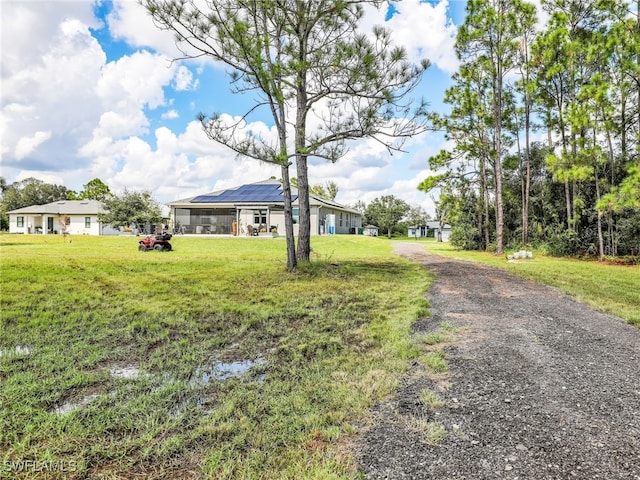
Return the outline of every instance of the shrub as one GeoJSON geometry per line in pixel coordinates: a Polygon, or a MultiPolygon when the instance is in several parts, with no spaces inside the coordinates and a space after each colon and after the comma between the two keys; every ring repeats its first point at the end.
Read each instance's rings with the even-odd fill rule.
{"type": "Polygon", "coordinates": [[[575,255],[578,250],[579,242],[578,234],[572,230],[563,230],[562,232],[554,231],[549,237],[546,244],[546,250],[549,255],[556,256],[570,256],[575,255]]]}
{"type": "Polygon", "coordinates": [[[451,245],[458,249],[465,250],[481,250],[481,242],[478,229],[475,227],[471,227],[464,225],[452,227],[452,230],[450,240],[451,245]]]}

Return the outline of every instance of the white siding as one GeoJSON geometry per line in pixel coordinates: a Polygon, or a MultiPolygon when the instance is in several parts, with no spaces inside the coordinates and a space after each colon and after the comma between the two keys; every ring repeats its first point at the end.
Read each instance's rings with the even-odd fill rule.
{"type": "MultiPolygon", "coordinates": [[[[97,215],[54,215],[50,214],[38,215],[10,214],[10,224],[9,233],[16,233],[30,234],[39,233],[47,234],[54,233],[62,234],[62,223],[65,217],[69,217],[70,222],[67,226],[67,233],[75,235],[101,235],[101,230],[97,215]],[[48,232],[49,218],[53,220],[53,232],[48,232]],[[18,217],[24,218],[23,226],[18,228],[18,217]],[[89,217],[89,227],[86,226],[86,218],[89,217]]],[[[110,234],[115,234],[116,230],[108,229],[110,234]]]]}
{"type": "MultiPolygon", "coordinates": [[[[21,215],[15,214],[9,214],[9,233],[29,233],[28,228],[29,224],[33,225],[33,219],[31,216],[20,214],[21,215]],[[22,220],[22,226],[18,226],[18,220],[19,216],[22,220]]],[[[33,233],[33,227],[32,230],[33,233]]]]}

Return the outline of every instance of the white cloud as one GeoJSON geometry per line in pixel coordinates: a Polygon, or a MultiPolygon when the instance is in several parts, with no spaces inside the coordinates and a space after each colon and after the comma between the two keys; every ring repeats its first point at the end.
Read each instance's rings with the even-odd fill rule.
{"type": "MultiPolygon", "coordinates": [[[[75,163],[74,154],[79,140],[90,133],[92,124],[101,114],[94,96],[94,88],[105,60],[105,55],[97,41],[90,34],[88,24],[83,23],[77,18],[64,17],[60,12],[51,10],[48,4],[25,3],[17,7],[12,2],[2,16],[2,28],[14,29],[17,23],[23,28],[42,28],[29,34],[30,42],[26,45],[19,39],[10,42],[12,48],[2,47],[2,79],[3,93],[2,116],[3,130],[2,141],[3,163],[8,169],[20,162],[20,167],[28,169],[54,169],[63,162],[75,163]],[[60,20],[55,26],[45,25],[41,18],[47,15],[60,20]]],[[[70,8],[72,12],[78,12],[77,6],[74,1],[70,8]]]]}
{"type": "Polygon", "coordinates": [[[179,118],[180,115],[179,114],[175,109],[171,109],[162,114],[161,118],[164,119],[175,119],[179,118]]]}
{"type": "Polygon", "coordinates": [[[386,9],[382,8],[378,10],[371,7],[366,9],[366,15],[363,20],[361,29],[365,32],[369,33],[374,25],[382,25],[391,31],[394,44],[406,48],[410,61],[417,62],[425,58],[438,68],[448,73],[452,73],[456,71],[458,63],[454,50],[455,39],[457,28],[447,16],[447,10],[450,0],[442,0],[435,4],[419,0],[403,0],[402,2],[393,2],[396,12],[391,19],[385,22],[386,9]]]}
{"type": "Polygon", "coordinates": [[[15,181],[20,181],[24,180],[28,178],[36,178],[46,183],[58,185],[65,185],[64,178],[55,172],[52,172],[40,170],[20,170],[15,177],[15,181]]]}
{"type": "Polygon", "coordinates": [[[133,47],[152,47],[158,52],[170,58],[177,58],[179,53],[175,45],[175,41],[173,36],[170,32],[159,29],[153,22],[151,17],[144,8],[137,1],[125,0],[113,0],[113,9],[107,19],[110,31],[114,38],[123,40],[133,47]]]}
{"type": "Polygon", "coordinates": [[[27,137],[21,137],[16,144],[15,151],[15,157],[20,160],[32,153],[39,145],[50,139],[52,135],[51,131],[37,131],[33,136],[27,137]]]}
{"type": "Polygon", "coordinates": [[[50,50],[50,40],[58,34],[58,26],[68,18],[73,18],[77,19],[86,26],[95,27],[99,25],[93,15],[91,3],[74,1],[58,2],[36,1],[2,1],[0,20],[1,24],[0,33],[0,43],[2,47],[2,75],[3,79],[35,63],[39,63],[41,56],[50,50]]]}
{"type": "Polygon", "coordinates": [[[199,82],[196,79],[194,82],[193,76],[191,72],[188,68],[181,64],[176,70],[173,82],[173,85],[176,91],[193,90],[197,88],[199,82]]]}
{"type": "Polygon", "coordinates": [[[104,67],[96,89],[98,94],[104,105],[119,110],[137,109],[147,106],[152,109],[164,104],[165,100],[163,87],[169,84],[173,79],[175,72],[167,58],[147,51],[139,51],[131,55],[125,56],[114,62],[107,63],[104,67]]]}

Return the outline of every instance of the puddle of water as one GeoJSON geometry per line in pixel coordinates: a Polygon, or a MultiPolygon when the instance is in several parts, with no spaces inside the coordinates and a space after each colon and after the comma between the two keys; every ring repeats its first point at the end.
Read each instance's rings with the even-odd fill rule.
{"type": "Polygon", "coordinates": [[[128,379],[136,379],[140,377],[141,373],[139,368],[133,365],[127,365],[123,367],[109,367],[109,373],[113,378],[128,379]]]}
{"type": "Polygon", "coordinates": [[[225,380],[245,375],[251,369],[256,366],[261,366],[266,364],[266,360],[262,358],[258,358],[254,360],[247,359],[239,361],[229,362],[217,362],[211,365],[207,365],[196,369],[191,382],[200,385],[206,384],[213,380],[225,380]]]}
{"type": "Polygon", "coordinates": [[[212,398],[207,395],[194,395],[192,391],[191,393],[186,395],[180,402],[178,402],[170,412],[170,415],[177,417],[181,416],[186,410],[190,406],[194,407],[202,411],[202,413],[206,415],[211,414],[214,410],[214,402],[212,398]]]}
{"type": "Polygon", "coordinates": [[[28,346],[21,345],[17,345],[14,349],[10,350],[0,350],[0,357],[4,356],[19,355],[30,355],[32,352],[31,348],[28,346]]]}
{"type": "Polygon", "coordinates": [[[86,396],[79,400],[74,402],[68,401],[61,405],[55,408],[52,412],[56,414],[61,415],[71,412],[87,405],[92,401],[100,396],[99,394],[92,394],[86,396]]]}

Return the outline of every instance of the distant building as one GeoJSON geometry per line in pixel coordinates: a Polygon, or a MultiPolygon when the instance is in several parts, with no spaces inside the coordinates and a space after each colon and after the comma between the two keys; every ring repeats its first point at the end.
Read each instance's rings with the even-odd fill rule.
{"type": "MultiPolygon", "coordinates": [[[[408,227],[408,231],[407,235],[411,238],[427,238],[425,237],[437,238],[438,229],[440,228],[439,222],[435,221],[428,221],[425,225],[415,226],[408,227]]],[[[447,224],[443,225],[441,232],[442,241],[448,241],[451,233],[451,226],[447,224]]]]}
{"type": "MultiPolygon", "coordinates": [[[[170,223],[175,231],[187,234],[199,234],[228,235],[233,233],[235,227],[237,235],[246,235],[268,233],[275,229],[279,234],[284,234],[285,221],[284,212],[284,197],[281,183],[275,180],[268,180],[210,193],[167,203],[170,209],[170,223]]],[[[311,223],[311,234],[315,235],[328,233],[347,234],[362,227],[362,217],[359,212],[332,201],[316,196],[310,195],[311,223]]],[[[297,189],[292,188],[292,195],[294,227],[294,234],[298,235],[298,226],[299,210],[297,189]]]]}
{"type": "Polygon", "coordinates": [[[98,215],[104,212],[104,207],[101,202],[94,200],[64,200],[41,205],[36,205],[25,207],[7,212],[9,216],[9,233],[36,234],[60,234],[65,233],[79,235],[116,235],[121,232],[99,222],[98,215]]]}
{"type": "Polygon", "coordinates": [[[374,225],[366,225],[363,229],[363,234],[367,236],[373,236],[377,237],[379,233],[379,227],[378,227],[374,225]]]}

